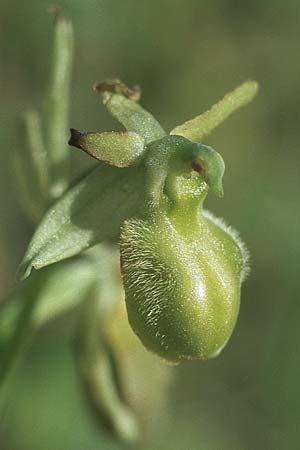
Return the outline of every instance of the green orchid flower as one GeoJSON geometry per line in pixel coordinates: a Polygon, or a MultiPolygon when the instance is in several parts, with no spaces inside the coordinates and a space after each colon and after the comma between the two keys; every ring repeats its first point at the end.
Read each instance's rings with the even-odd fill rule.
{"type": "Polygon", "coordinates": [[[63,195],[44,216],[30,244],[20,268],[20,277],[27,277],[33,268],[38,269],[75,255],[100,242],[111,241],[120,244],[121,266],[128,317],[133,330],[148,349],[168,361],[174,363],[190,359],[206,359],[218,355],[231,336],[239,310],[241,284],[247,272],[247,252],[237,233],[203,209],[203,202],[209,190],[220,197],[224,195],[222,181],[225,165],[221,155],[201,142],[213,129],[224,121],[232,112],[251,101],[257,92],[257,84],[252,81],[245,82],[205,113],[176,127],[168,135],[153,116],[138,104],[140,93],[138,88],[131,89],[119,80],[107,80],[96,85],[94,89],[102,95],[103,102],[107,109],[128,130],[123,132],[92,132],[84,133],[71,129],[70,145],[80,148],[99,161],[99,166],[63,195]]]}

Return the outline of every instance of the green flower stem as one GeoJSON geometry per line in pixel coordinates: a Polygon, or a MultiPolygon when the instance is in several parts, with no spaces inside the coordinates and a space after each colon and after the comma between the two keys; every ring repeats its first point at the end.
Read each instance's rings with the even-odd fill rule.
{"type": "Polygon", "coordinates": [[[214,105],[210,110],[174,128],[170,133],[173,135],[180,135],[196,142],[201,142],[207,135],[224,121],[235,111],[251,102],[257,93],[258,89],[258,84],[254,81],[246,81],[234,90],[226,95],[223,99],[214,105]]]}
{"type": "Polygon", "coordinates": [[[67,146],[69,122],[68,124],[69,116],[70,88],[71,74],[73,55],[73,29],[70,21],[64,17],[60,11],[56,11],[56,18],[52,62],[52,72],[47,105],[48,109],[48,115],[46,124],[47,140],[47,148],[51,166],[51,193],[53,198],[59,197],[65,190],[68,184],[67,180],[69,167],[68,163],[69,157],[69,150],[67,146]]]}

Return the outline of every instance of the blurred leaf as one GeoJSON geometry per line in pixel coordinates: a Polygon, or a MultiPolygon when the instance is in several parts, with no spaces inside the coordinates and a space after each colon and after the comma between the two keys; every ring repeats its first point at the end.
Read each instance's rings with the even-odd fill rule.
{"type": "Polygon", "coordinates": [[[39,115],[37,111],[33,110],[25,112],[21,126],[20,130],[20,138],[15,157],[16,177],[16,184],[18,188],[19,198],[24,211],[33,222],[38,222],[48,206],[49,196],[49,179],[47,155],[43,140],[39,115]]]}
{"type": "Polygon", "coordinates": [[[205,136],[206,136],[236,110],[252,101],[258,90],[258,84],[254,81],[246,81],[231,92],[227,94],[224,98],[214,105],[210,110],[174,128],[169,134],[180,135],[196,142],[201,142],[205,136]]]}
{"type": "Polygon", "coordinates": [[[96,159],[117,167],[127,167],[135,163],[142,154],[145,149],[143,138],[136,133],[130,132],[105,132],[99,133],[95,132],[85,133],[81,133],[75,129],[71,129],[71,138],[68,144],[80,148],[96,159]]]}
{"type": "Polygon", "coordinates": [[[65,194],[51,207],[42,220],[31,241],[20,267],[19,276],[25,278],[30,274],[32,267],[39,269],[50,264],[75,255],[98,243],[107,240],[115,240],[119,237],[120,227],[124,220],[134,215],[142,201],[144,186],[144,175],[142,170],[134,168],[121,169],[101,164],[65,194]]]}
{"type": "Polygon", "coordinates": [[[64,17],[60,10],[55,8],[56,17],[55,24],[52,63],[52,72],[50,82],[48,101],[47,103],[48,113],[46,124],[47,140],[47,148],[51,165],[51,191],[53,198],[56,198],[64,192],[68,184],[67,180],[68,170],[69,150],[67,146],[69,122],[70,87],[73,56],[73,29],[70,21],[64,17]]]}
{"type": "Polygon", "coordinates": [[[88,403],[94,413],[95,417],[100,425],[105,427],[115,438],[119,439],[126,444],[131,444],[137,441],[139,437],[139,427],[136,419],[130,408],[125,401],[120,380],[120,372],[113,352],[108,343],[104,337],[105,326],[111,315],[106,313],[106,305],[102,301],[100,292],[100,302],[95,296],[83,305],[81,314],[79,316],[78,332],[76,341],[75,354],[80,380],[85,391],[88,403]]]}
{"type": "Polygon", "coordinates": [[[125,398],[130,399],[130,404],[139,419],[143,434],[143,439],[147,436],[156,439],[158,430],[160,431],[168,413],[169,390],[174,380],[173,376],[176,370],[173,366],[167,364],[154,354],[145,349],[136,335],[133,331],[128,321],[123,290],[122,298],[106,328],[105,336],[111,347],[121,371],[121,382],[125,398]]]}
{"type": "Polygon", "coordinates": [[[84,257],[70,262],[57,265],[37,274],[31,279],[23,284],[0,307],[0,384],[3,382],[11,367],[30,340],[35,331],[49,321],[77,307],[88,295],[100,279],[101,267],[95,258],[84,257]]]}

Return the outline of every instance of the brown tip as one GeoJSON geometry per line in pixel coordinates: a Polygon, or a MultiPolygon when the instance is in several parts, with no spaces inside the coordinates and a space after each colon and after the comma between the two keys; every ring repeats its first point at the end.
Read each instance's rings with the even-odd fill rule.
{"type": "Polygon", "coordinates": [[[122,84],[121,80],[117,79],[108,79],[98,82],[93,85],[93,90],[97,92],[103,93],[104,92],[116,92],[119,85],[120,86],[122,84]]]}
{"type": "Polygon", "coordinates": [[[80,140],[82,136],[82,132],[81,134],[78,130],[72,128],[70,129],[71,135],[71,136],[68,142],[69,145],[71,146],[78,147],[76,148],[82,149],[82,147],[80,143],[80,140]]]}
{"type": "Polygon", "coordinates": [[[118,79],[108,79],[95,83],[93,86],[93,90],[101,93],[108,92],[115,93],[123,95],[129,99],[135,101],[139,101],[141,96],[141,88],[136,85],[131,88],[118,79]]]}

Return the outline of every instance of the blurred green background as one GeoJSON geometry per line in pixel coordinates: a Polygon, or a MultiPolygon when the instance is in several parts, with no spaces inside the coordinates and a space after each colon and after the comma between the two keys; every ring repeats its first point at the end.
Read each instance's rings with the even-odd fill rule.
{"type": "MultiPolygon", "coordinates": [[[[175,368],[165,426],[151,443],[145,444],[144,448],[165,450],[255,450],[300,449],[300,276],[300,57],[300,3],[296,1],[256,0],[251,2],[182,0],[154,0],[147,2],[135,0],[64,0],[59,3],[74,22],[76,46],[70,126],[83,130],[101,130],[116,129],[116,124],[108,115],[91,89],[93,82],[106,78],[119,77],[130,85],[137,83],[143,87],[142,103],[168,129],[203,111],[246,78],[256,79],[260,85],[260,94],[252,104],[229,119],[206,140],[223,155],[226,163],[225,197],[222,201],[209,196],[206,205],[238,230],[250,249],[253,273],[243,287],[240,316],[232,339],[219,358],[203,363],[186,363],[175,368]]],[[[0,173],[0,298],[4,298],[14,286],[15,271],[33,231],[19,209],[12,161],[16,142],[16,123],[21,112],[29,106],[44,105],[50,60],[53,17],[46,13],[47,0],[1,0],[0,11],[1,90],[0,173]]],[[[90,419],[75,378],[68,334],[52,328],[38,337],[11,388],[8,405],[0,421],[0,450],[115,450],[123,447],[98,430],[90,419]]],[[[73,154],[74,177],[92,163],[88,157],[70,149],[73,154]]]]}

